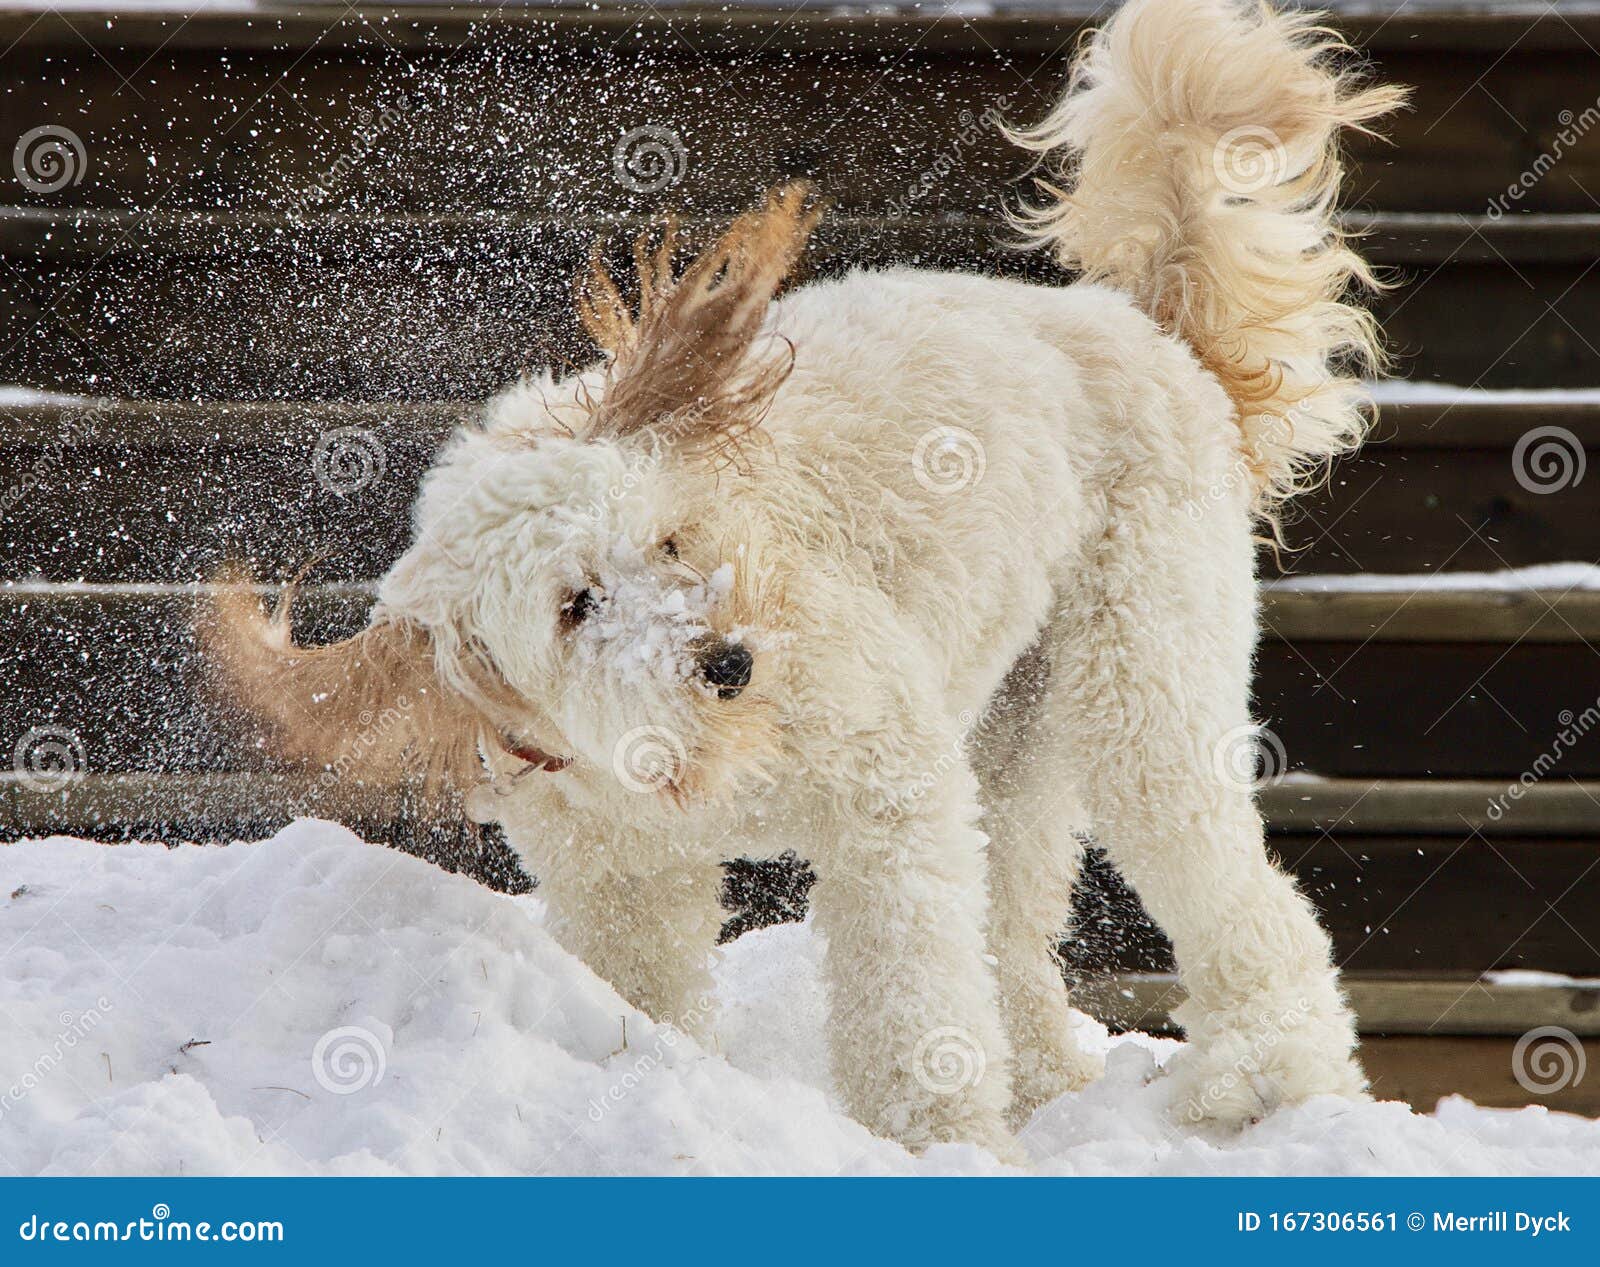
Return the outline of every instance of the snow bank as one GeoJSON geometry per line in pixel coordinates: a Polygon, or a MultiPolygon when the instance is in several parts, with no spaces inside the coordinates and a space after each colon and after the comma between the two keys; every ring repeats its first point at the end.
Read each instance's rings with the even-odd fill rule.
{"type": "MultiPolygon", "coordinates": [[[[108,846],[55,838],[0,848],[0,1173],[698,1173],[991,1173],[1007,1169],[974,1147],[942,1146],[916,1159],[839,1113],[825,1074],[817,939],[807,927],[768,929],[732,945],[719,966],[721,1053],[710,1052],[637,1014],[547,935],[539,898],[501,896],[322,822],[301,821],[265,843],[219,847],[108,846]]],[[[1490,1112],[1453,1099],[1427,1118],[1392,1103],[1355,1106],[1330,1099],[1279,1113],[1235,1139],[1213,1140],[1167,1124],[1156,1066],[1177,1044],[1135,1036],[1111,1041],[1106,1079],[1041,1111],[1023,1137],[1039,1173],[1600,1173],[1600,1123],[1533,1110],[1490,1112]]]]}

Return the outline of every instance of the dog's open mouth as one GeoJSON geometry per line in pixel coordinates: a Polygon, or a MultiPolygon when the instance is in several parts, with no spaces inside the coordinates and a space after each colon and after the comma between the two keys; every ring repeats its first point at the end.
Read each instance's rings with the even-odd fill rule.
{"type": "Polygon", "coordinates": [[[573,765],[573,758],[553,755],[531,745],[519,744],[505,744],[506,751],[523,762],[529,767],[552,773],[559,772],[573,765]]]}

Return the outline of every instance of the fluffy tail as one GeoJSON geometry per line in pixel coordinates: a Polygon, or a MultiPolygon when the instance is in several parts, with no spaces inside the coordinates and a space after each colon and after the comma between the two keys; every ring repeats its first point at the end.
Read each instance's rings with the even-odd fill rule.
{"type": "Polygon", "coordinates": [[[1362,87],[1339,64],[1349,47],[1311,13],[1281,13],[1249,0],[1130,0],[1080,51],[1066,95],[1040,125],[1015,137],[1020,145],[1055,156],[1058,182],[1040,182],[1050,200],[1021,214],[1019,224],[1032,241],[1048,243],[1062,264],[1130,293],[1162,327],[1186,340],[1237,405],[1244,458],[1258,490],[1257,507],[1266,518],[1337,455],[1358,445],[1367,426],[1366,398],[1356,375],[1383,367],[1378,330],[1369,312],[1343,299],[1352,282],[1378,286],[1364,261],[1349,248],[1332,219],[1340,181],[1339,136],[1404,103],[1405,90],[1392,86],[1362,87]]]}

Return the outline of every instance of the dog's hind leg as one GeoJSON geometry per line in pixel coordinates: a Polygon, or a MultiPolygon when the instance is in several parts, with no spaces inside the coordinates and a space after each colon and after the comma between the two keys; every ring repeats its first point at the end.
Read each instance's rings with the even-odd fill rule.
{"type": "Polygon", "coordinates": [[[1070,1008],[1058,951],[1069,918],[1072,889],[1081,864],[1087,820],[1072,778],[1073,731],[1059,701],[1050,698],[1048,646],[1042,641],[1019,660],[969,732],[969,748],[982,788],[985,815],[981,823],[989,834],[990,950],[997,963],[1001,1013],[1012,1051],[1011,1126],[1019,1130],[1040,1106],[1090,1083],[1103,1069],[1103,1058],[1083,1051],[1075,1032],[1080,1021],[1070,1008]]]}
{"type": "Polygon", "coordinates": [[[1338,984],[1329,942],[1309,903],[1268,856],[1247,760],[1255,742],[1248,711],[1255,600],[1251,536],[1243,505],[1219,504],[1194,517],[1141,489],[1112,512],[1095,571],[1064,595],[1069,613],[1051,683],[1074,710],[1084,787],[1095,834],[1173,944],[1187,1000],[1175,1013],[1190,1042],[1173,1064],[1173,1109],[1182,1119],[1238,1124],[1321,1092],[1359,1096],[1366,1082],[1353,1056],[1355,1029],[1338,984]]]}

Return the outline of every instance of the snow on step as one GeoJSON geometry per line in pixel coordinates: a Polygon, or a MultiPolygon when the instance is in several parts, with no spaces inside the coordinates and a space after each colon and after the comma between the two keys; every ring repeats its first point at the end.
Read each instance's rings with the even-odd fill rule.
{"type": "Polygon", "coordinates": [[[1524,567],[1483,572],[1457,571],[1437,571],[1429,573],[1389,574],[1362,572],[1343,574],[1310,574],[1273,580],[1264,586],[1271,593],[1380,593],[1403,594],[1432,592],[1486,591],[1502,593],[1600,590],[1600,564],[1575,561],[1532,565],[1524,567]]]}

